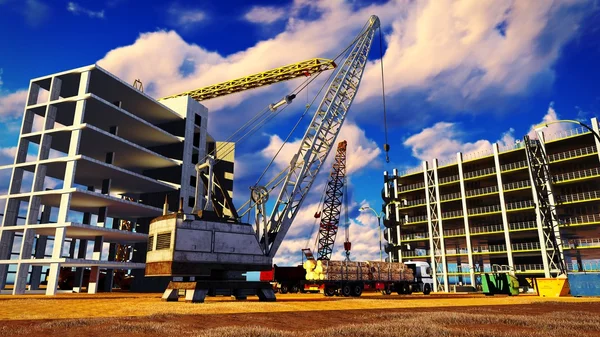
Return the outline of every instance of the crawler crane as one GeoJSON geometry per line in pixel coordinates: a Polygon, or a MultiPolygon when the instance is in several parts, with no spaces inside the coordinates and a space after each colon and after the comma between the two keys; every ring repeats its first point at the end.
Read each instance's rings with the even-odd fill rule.
{"type": "MultiPolygon", "coordinates": [[[[156,247],[160,243],[165,249],[158,251],[148,251],[145,276],[169,276],[185,278],[185,281],[171,282],[163,296],[163,300],[178,300],[178,290],[185,290],[186,301],[203,302],[206,295],[232,295],[239,299],[244,299],[249,295],[258,295],[261,301],[275,301],[274,293],[269,282],[246,282],[241,273],[252,270],[270,270],[275,255],[335,142],[344,121],[358,90],[375,33],[379,26],[379,19],[372,15],[360,33],[346,50],[346,58],[339,65],[300,143],[300,147],[286,168],[265,185],[257,184],[251,188],[251,199],[236,212],[237,217],[225,219],[214,214],[212,197],[215,190],[213,166],[216,160],[209,156],[196,167],[198,176],[207,174],[206,182],[202,179],[196,179],[196,196],[193,214],[177,213],[164,215],[151,221],[148,240],[156,240],[156,247]],[[273,202],[269,202],[270,192],[281,186],[280,192],[273,202]],[[242,222],[243,217],[253,215],[254,225],[242,222]],[[273,206],[271,213],[266,213],[267,206],[273,206]]],[[[270,107],[271,112],[290,103],[294,95],[293,93],[270,107]]]]}

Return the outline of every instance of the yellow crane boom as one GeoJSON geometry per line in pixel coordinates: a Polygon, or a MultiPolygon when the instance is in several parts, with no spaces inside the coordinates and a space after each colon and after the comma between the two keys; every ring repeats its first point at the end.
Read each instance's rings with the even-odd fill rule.
{"type": "Polygon", "coordinates": [[[293,79],[302,76],[308,76],[328,70],[334,69],[336,65],[333,60],[318,58],[314,58],[308,60],[288,65],[263,72],[224,82],[209,86],[161,98],[161,100],[182,96],[190,96],[195,100],[199,102],[205,100],[272,84],[293,79]]]}

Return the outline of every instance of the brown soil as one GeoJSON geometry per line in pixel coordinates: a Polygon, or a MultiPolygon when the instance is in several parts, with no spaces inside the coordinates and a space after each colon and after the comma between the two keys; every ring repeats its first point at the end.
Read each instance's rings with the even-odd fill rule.
{"type": "MultiPolygon", "coordinates": [[[[496,317],[512,317],[518,315],[530,317],[533,321],[550,319],[547,317],[563,317],[576,322],[580,316],[600,317],[600,302],[588,302],[583,299],[576,302],[559,300],[553,301],[536,301],[536,297],[528,304],[511,304],[476,306],[437,306],[420,307],[348,310],[336,310],[294,311],[231,313],[226,314],[212,313],[177,314],[159,313],[143,316],[100,318],[6,320],[0,322],[0,336],[13,335],[76,336],[135,336],[170,335],[181,331],[181,337],[192,332],[201,334],[209,329],[232,327],[246,328],[252,326],[277,330],[285,332],[296,332],[299,336],[314,333],[319,329],[328,328],[343,328],[350,324],[359,325],[385,322],[387,316],[397,319],[403,315],[421,315],[424,321],[429,314],[454,313],[465,315],[496,317]]],[[[496,336],[537,336],[537,328],[525,325],[513,325],[509,322],[500,324],[457,322],[451,318],[441,325],[457,334],[480,329],[497,332],[496,336]]],[[[322,303],[339,302],[345,299],[325,299],[315,297],[302,299],[280,296],[277,302],[292,302],[297,306],[304,302],[318,301],[322,303]]],[[[577,336],[599,336],[600,332],[588,327],[586,331],[578,331],[577,336]]],[[[377,297],[380,299],[405,301],[407,297],[377,297]]],[[[201,309],[210,303],[194,305],[195,309],[201,309]]],[[[424,323],[408,319],[409,324],[419,325],[424,323]]],[[[120,297],[111,297],[115,305],[119,304],[120,297]]],[[[56,304],[68,306],[69,299],[56,304]]],[[[0,301],[0,307],[6,304],[13,301],[0,301]]],[[[563,336],[556,329],[552,335],[563,336]]],[[[30,305],[35,305],[36,299],[30,299],[30,305]]],[[[246,336],[258,336],[263,335],[250,333],[246,336]]],[[[132,315],[137,308],[131,306],[132,315]]],[[[429,301],[436,301],[436,297],[431,297],[429,301]]]]}

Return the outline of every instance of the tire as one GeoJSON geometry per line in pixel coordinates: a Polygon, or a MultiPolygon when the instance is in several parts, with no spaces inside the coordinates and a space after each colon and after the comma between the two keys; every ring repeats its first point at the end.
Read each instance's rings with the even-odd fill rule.
{"type": "Polygon", "coordinates": [[[413,291],[411,291],[409,285],[406,283],[399,283],[397,289],[398,294],[402,295],[405,294],[409,294],[413,291]]]}
{"type": "Polygon", "coordinates": [[[423,294],[425,295],[429,295],[431,292],[431,285],[428,283],[423,285],[423,294]]]}
{"type": "Polygon", "coordinates": [[[405,293],[408,295],[412,294],[412,286],[410,284],[406,283],[405,282],[406,289],[405,293]]]}
{"type": "Polygon", "coordinates": [[[282,294],[286,294],[288,293],[288,289],[287,285],[282,285],[280,289],[280,293],[282,294]]]}
{"type": "Polygon", "coordinates": [[[387,295],[391,295],[392,292],[390,288],[388,288],[384,290],[384,294],[387,295]]]}
{"type": "Polygon", "coordinates": [[[347,297],[351,296],[352,292],[352,287],[348,284],[347,284],[343,286],[341,290],[341,294],[346,297],[347,297]]]}
{"type": "Polygon", "coordinates": [[[324,291],[324,295],[328,297],[332,297],[332,296],[336,295],[336,291],[335,287],[326,287],[324,291]]]}
{"type": "Polygon", "coordinates": [[[351,288],[351,295],[354,297],[360,297],[363,291],[363,288],[361,284],[353,284],[351,288]]]}
{"type": "Polygon", "coordinates": [[[299,288],[295,285],[291,287],[290,293],[297,293],[299,292],[299,288]]]}

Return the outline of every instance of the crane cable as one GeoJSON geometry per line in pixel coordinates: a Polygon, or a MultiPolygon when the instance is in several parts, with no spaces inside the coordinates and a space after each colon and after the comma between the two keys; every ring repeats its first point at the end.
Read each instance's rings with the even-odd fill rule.
{"type": "MultiPolygon", "coordinates": [[[[294,126],[281,145],[277,152],[271,160],[258,179],[254,186],[257,186],[266,173],[268,171],[283,148],[287,143],[299,125],[302,120],[331,79],[335,74],[335,72],[332,72],[327,79],[323,84],[309,105],[307,104],[306,108],[304,112],[294,126]]],[[[348,46],[333,59],[334,62],[347,52],[366,32],[362,34],[357,35],[348,46]]],[[[300,92],[305,89],[312,80],[305,84],[298,92],[300,92]]],[[[362,29],[363,31],[367,25],[365,24],[362,29]]]]}
{"type": "Polygon", "coordinates": [[[383,112],[384,126],[384,130],[385,140],[384,149],[386,157],[386,163],[389,163],[389,151],[390,147],[388,142],[387,125],[386,107],[385,94],[384,75],[383,54],[382,31],[381,25],[379,28],[380,52],[381,77],[382,89],[383,112]]]}

